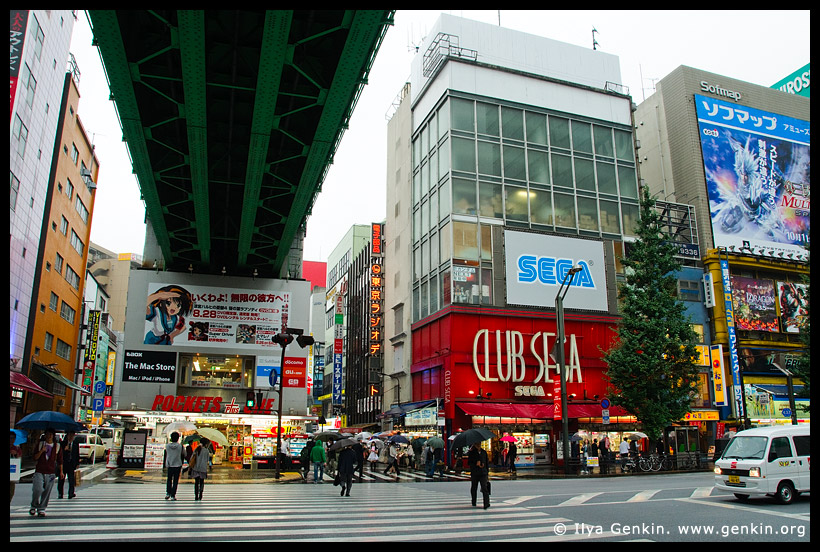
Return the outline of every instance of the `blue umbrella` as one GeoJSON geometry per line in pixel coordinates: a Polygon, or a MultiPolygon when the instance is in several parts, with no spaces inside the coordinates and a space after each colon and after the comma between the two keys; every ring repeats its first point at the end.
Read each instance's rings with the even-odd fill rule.
{"type": "Polygon", "coordinates": [[[388,439],[389,444],[390,443],[401,443],[405,444],[410,442],[408,439],[402,435],[398,435],[394,435],[388,439]]]}
{"type": "Polygon", "coordinates": [[[56,430],[67,430],[72,429],[76,431],[86,429],[84,426],[65,414],[55,411],[40,411],[28,415],[15,424],[17,427],[25,429],[45,429],[52,428],[56,430]]]}
{"type": "Polygon", "coordinates": [[[26,442],[28,435],[25,430],[10,429],[11,433],[15,435],[14,445],[19,445],[26,442]]]}

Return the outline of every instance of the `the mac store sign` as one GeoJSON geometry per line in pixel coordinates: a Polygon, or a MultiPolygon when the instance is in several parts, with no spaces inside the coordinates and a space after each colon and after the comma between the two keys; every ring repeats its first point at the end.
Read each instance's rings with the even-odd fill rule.
{"type": "Polygon", "coordinates": [[[133,351],[125,350],[123,369],[123,382],[152,383],[175,383],[176,367],[176,353],[163,351],[133,351]]]}

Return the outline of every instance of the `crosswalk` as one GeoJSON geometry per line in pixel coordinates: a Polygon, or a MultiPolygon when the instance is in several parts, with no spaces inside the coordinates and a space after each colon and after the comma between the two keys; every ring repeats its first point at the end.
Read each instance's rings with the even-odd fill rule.
{"type": "Polygon", "coordinates": [[[202,501],[193,501],[193,485],[181,485],[175,502],[164,500],[165,486],[158,483],[108,483],[84,487],[76,500],[51,500],[46,518],[30,517],[26,503],[15,500],[10,509],[10,542],[133,541],[144,542],[178,540],[232,541],[277,540],[319,542],[349,541],[376,542],[411,539],[419,541],[559,540],[566,541],[568,536],[556,533],[555,526],[573,523],[559,514],[535,511],[500,500],[487,510],[471,506],[467,486],[462,493],[442,492],[432,485],[354,485],[350,497],[339,497],[339,488],[331,484],[315,485],[206,484],[202,501]]]}
{"type": "MultiPolygon", "coordinates": [[[[470,481],[470,474],[463,472],[458,474],[450,472],[445,473],[441,476],[437,471],[433,477],[427,477],[424,472],[406,469],[401,471],[398,476],[392,473],[385,475],[383,470],[373,471],[362,471],[361,483],[374,482],[394,482],[441,481],[439,480],[454,481],[470,481]]],[[[333,477],[326,471],[322,480],[324,482],[333,482],[333,477]]],[[[308,482],[314,482],[314,471],[311,469],[308,475],[308,482]]],[[[490,475],[490,480],[501,480],[506,479],[503,477],[490,475]]],[[[359,471],[354,473],[354,482],[358,482],[359,471]]]]}

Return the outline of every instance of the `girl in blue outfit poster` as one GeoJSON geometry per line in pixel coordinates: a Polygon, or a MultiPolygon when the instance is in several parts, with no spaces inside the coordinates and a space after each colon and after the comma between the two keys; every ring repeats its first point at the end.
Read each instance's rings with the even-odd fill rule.
{"type": "Polygon", "coordinates": [[[189,314],[193,306],[193,299],[191,294],[183,287],[176,285],[170,285],[161,288],[149,296],[146,311],[146,321],[151,323],[152,327],[146,334],[144,344],[171,345],[174,338],[186,329],[184,316],[189,314]]]}

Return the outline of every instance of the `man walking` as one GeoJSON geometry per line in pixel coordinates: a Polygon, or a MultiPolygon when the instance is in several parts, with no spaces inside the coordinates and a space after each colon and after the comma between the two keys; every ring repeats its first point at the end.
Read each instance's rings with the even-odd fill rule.
{"type": "Polygon", "coordinates": [[[80,456],[79,445],[79,441],[75,439],[75,431],[68,430],[64,439],[60,444],[62,455],[61,462],[59,465],[59,478],[57,483],[58,493],[58,498],[62,499],[64,495],[64,489],[66,480],[68,480],[68,499],[75,498],[75,472],[79,464],[80,456]]]}
{"type": "Polygon", "coordinates": [[[185,449],[179,441],[180,434],[177,432],[172,432],[170,436],[171,442],[166,444],[165,451],[165,466],[167,469],[166,492],[165,500],[171,500],[176,501],[176,494],[183,464],[185,459],[185,449]]]}
{"type": "Polygon", "coordinates": [[[324,465],[327,460],[324,448],[321,442],[317,442],[311,450],[310,453],[310,458],[314,468],[314,484],[319,483],[322,481],[324,474],[324,465]]]}
{"type": "Polygon", "coordinates": [[[471,497],[473,506],[477,506],[477,489],[480,484],[483,499],[483,506],[486,511],[490,506],[489,493],[490,493],[488,476],[489,472],[488,456],[486,451],[481,448],[480,443],[476,442],[471,447],[468,454],[468,463],[470,468],[471,488],[471,497]]]}

